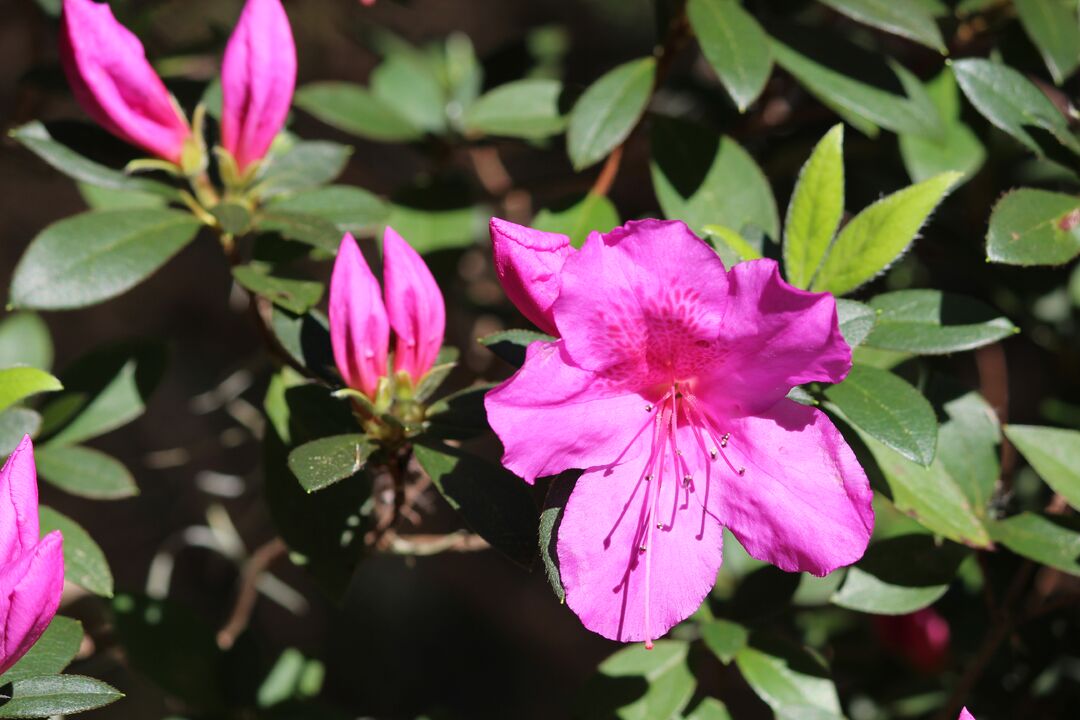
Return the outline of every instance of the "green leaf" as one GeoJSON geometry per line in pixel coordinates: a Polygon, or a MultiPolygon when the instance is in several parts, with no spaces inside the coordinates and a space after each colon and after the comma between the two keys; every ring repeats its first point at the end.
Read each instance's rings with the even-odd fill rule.
{"type": "Polygon", "coordinates": [[[1075,0],[1014,0],[1014,6],[1024,30],[1039,50],[1056,84],[1060,86],[1080,65],[1080,22],[1077,15],[1077,4],[1075,0]]]}
{"type": "Polygon", "coordinates": [[[541,332],[525,329],[510,329],[489,334],[478,339],[479,343],[490,349],[501,358],[515,367],[520,367],[524,364],[527,347],[535,341],[551,342],[556,339],[541,332]]]}
{"type": "Polygon", "coordinates": [[[191,214],[174,210],[147,208],[89,212],[63,219],[51,225],[36,236],[16,266],[11,287],[11,303],[18,307],[59,310],[88,306],[120,295],[146,279],[194,239],[201,224],[191,214]]]}
{"type": "Polygon", "coordinates": [[[413,49],[400,46],[370,74],[371,91],[382,103],[407,120],[410,125],[436,134],[444,132],[447,126],[447,111],[448,99],[441,82],[433,67],[422,54],[413,49]]]}
{"type": "Polygon", "coordinates": [[[990,218],[987,239],[987,255],[990,261],[1014,265],[1061,265],[1080,255],[1080,198],[1065,194],[1021,187],[1006,194],[996,203],[990,218]]]}
{"type": "Polygon", "coordinates": [[[90,592],[103,597],[113,597],[113,578],[106,559],[99,546],[81,526],[73,520],[47,506],[39,506],[40,532],[43,537],[54,530],[59,530],[63,536],[63,552],[65,568],[65,579],[76,584],[90,592]]]}
{"type": "Polygon", "coordinates": [[[695,233],[703,234],[706,225],[719,225],[742,232],[749,226],[755,227],[773,239],[779,238],[779,220],[775,201],[768,181],[752,157],[734,139],[718,136],[711,131],[678,120],[656,117],[652,127],[652,155],[650,167],[654,191],[666,218],[684,220],[695,233]]]}
{"type": "Polygon", "coordinates": [[[954,74],[946,69],[926,84],[926,92],[943,121],[944,131],[940,138],[926,137],[910,134],[901,134],[899,138],[900,152],[909,176],[915,182],[921,182],[941,173],[951,171],[961,172],[968,180],[979,170],[986,158],[985,147],[972,130],[960,120],[959,92],[954,74]]]}
{"type": "Polygon", "coordinates": [[[770,706],[779,717],[792,718],[839,719],[843,717],[835,686],[823,661],[805,648],[774,637],[754,635],[751,644],[736,653],[736,663],[744,678],[758,696],[770,706]]]}
{"type": "Polygon", "coordinates": [[[92,185],[88,183],[78,182],[77,187],[79,193],[89,208],[95,210],[154,207],[166,207],[169,199],[160,195],[130,190],[120,190],[92,185]]]}
{"type": "Polygon", "coordinates": [[[332,352],[328,318],[316,309],[302,315],[296,315],[275,307],[271,316],[271,329],[284,350],[303,367],[310,369],[319,377],[334,383],[340,382],[332,352]]]}
{"type": "Polygon", "coordinates": [[[267,205],[267,210],[318,217],[331,223],[341,232],[364,233],[372,232],[385,223],[389,213],[389,206],[378,197],[360,188],[341,185],[332,185],[324,187],[308,190],[287,196],[275,198],[267,205]]]}
{"type": "Polygon", "coordinates": [[[55,445],[47,443],[36,448],[35,457],[38,473],[51,484],[77,496],[98,500],[117,500],[137,496],[139,491],[132,475],[124,465],[114,458],[95,449],[76,445],[55,445]]]}
{"type": "Polygon", "coordinates": [[[19,407],[12,407],[0,413],[0,457],[5,457],[15,450],[25,435],[36,436],[41,427],[42,421],[41,415],[30,409],[19,407]]]}
{"type": "Polygon", "coordinates": [[[874,329],[878,316],[874,308],[859,302],[840,298],[836,300],[837,313],[840,331],[849,346],[855,348],[862,344],[874,329]]]}
{"type": "Polygon", "coordinates": [[[960,178],[960,173],[948,172],[898,191],[870,205],[853,218],[841,231],[832,246],[811,285],[811,289],[841,295],[851,292],[883,271],[903,253],[913,241],[933,210],[949,192],[960,178]]]}
{"type": "Polygon", "coordinates": [[[855,20],[892,34],[904,37],[936,50],[943,54],[947,53],[943,38],[930,12],[914,3],[897,4],[888,0],[820,0],[825,4],[855,20]]]}
{"type": "Polygon", "coordinates": [[[877,323],[865,344],[877,348],[927,355],[945,354],[970,350],[987,345],[1015,334],[1018,330],[1009,320],[981,302],[963,296],[950,294],[935,290],[905,290],[877,295],[868,304],[878,312],[877,323]]]}
{"type": "Polygon", "coordinates": [[[502,467],[445,445],[425,446],[417,445],[413,448],[415,457],[449,505],[458,512],[469,526],[494,547],[525,567],[531,566],[535,558],[539,519],[537,510],[525,482],[502,467]]]}
{"type": "Polygon", "coordinates": [[[970,58],[953,62],[951,67],[962,90],[974,107],[993,124],[1019,141],[1040,157],[1044,154],[1039,144],[1026,128],[1031,127],[1045,131],[1074,153],[1080,154],[1080,144],[1069,128],[1066,118],[1038,87],[1012,68],[985,59],[970,58]]]}
{"type": "Polygon", "coordinates": [[[352,153],[352,148],[348,146],[326,141],[299,141],[282,152],[271,155],[267,164],[260,176],[256,191],[262,199],[285,193],[291,193],[324,185],[331,182],[339,176],[344,169],[352,153]]]}
{"type": "Polygon", "coordinates": [[[915,388],[891,372],[863,365],[855,365],[842,383],[827,388],[825,392],[827,398],[834,403],[855,426],[905,457],[928,467],[934,459],[938,424],[932,406],[915,388]]]}
{"type": "Polygon", "coordinates": [[[26,312],[12,313],[0,321],[0,368],[18,365],[24,365],[47,370],[51,368],[53,357],[53,345],[48,327],[37,314],[26,312]]]}
{"type": "Polygon", "coordinates": [[[428,425],[426,433],[429,437],[453,439],[469,439],[490,431],[484,404],[484,396],[497,385],[486,383],[468,387],[445,396],[428,406],[425,418],[428,425]]]}
{"type": "Polygon", "coordinates": [[[124,697],[122,693],[100,680],[76,675],[49,675],[19,680],[8,687],[0,688],[0,718],[42,718],[79,713],[108,705],[124,697]]]}
{"type": "Polygon", "coordinates": [[[767,35],[750,13],[746,12],[736,0],[689,0],[686,9],[689,21],[697,37],[703,53],[740,111],[744,112],[759,96],[771,74],[772,60],[767,35]]]}
{"type": "Polygon", "coordinates": [[[339,247],[343,233],[330,221],[320,216],[272,209],[267,209],[256,216],[256,228],[263,232],[277,233],[286,239],[298,241],[335,255],[339,247]]]}
{"type": "Polygon", "coordinates": [[[878,615],[895,615],[911,613],[933,604],[944,594],[955,577],[960,564],[970,553],[965,547],[950,543],[939,545],[932,536],[924,534],[912,534],[888,538],[871,544],[863,558],[848,571],[844,583],[831,599],[834,604],[850,609],[878,615]]]}
{"type": "Polygon", "coordinates": [[[843,124],[836,124],[819,142],[800,171],[788,208],[784,230],[783,255],[785,275],[788,282],[799,288],[808,288],[826,254],[842,218],[844,205],[843,124]]]}
{"type": "MultiPolygon", "coordinates": [[[[5,673],[0,676],[0,688],[10,683],[38,676],[59,674],[71,663],[80,648],[84,635],[82,624],[78,620],[56,615],[44,633],[29,651],[12,667],[5,673]]],[[[0,703],[0,712],[4,708],[0,703]]]]}
{"type": "Polygon", "coordinates": [[[950,419],[941,426],[938,439],[938,455],[946,471],[968,499],[976,516],[984,521],[989,515],[989,507],[1000,473],[997,446],[1000,442],[1001,434],[998,419],[993,409],[978,393],[970,392],[945,404],[944,408],[950,419]]]}
{"type": "Polygon", "coordinates": [[[54,168],[78,181],[104,188],[150,194],[176,201],[180,199],[179,191],[169,185],[135,175],[128,175],[121,171],[110,168],[88,159],[53,139],[45,125],[38,121],[33,121],[10,131],[10,136],[54,168]]]}
{"type": "Polygon", "coordinates": [[[696,682],[687,663],[689,646],[686,642],[671,640],[658,640],[650,651],[641,644],[634,644],[620,650],[601,663],[597,673],[585,685],[578,700],[576,716],[588,718],[618,718],[622,720],[648,720],[677,717],[692,698],[696,682]]]}
{"type": "Polygon", "coordinates": [[[213,207],[211,213],[217,221],[218,225],[223,232],[234,235],[243,235],[249,228],[252,220],[250,208],[238,202],[224,201],[213,207]]]}
{"type": "Polygon", "coordinates": [[[572,473],[565,473],[552,480],[540,517],[539,534],[539,553],[544,566],[546,577],[560,603],[565,603],[566,592],[561,580],[557,548],[558,532],[564,513],[565,506],[575,485],[575,479],[572,473]]]}
{"type": "Polygon", "coordinates": [[[706,697],[688,714],[685,716],[685,720],[732,720],[731,716],[723,702],[715,698],[710,697],[706,697]]]}
{"type": "Polygon", "coordinates": [[[1047,484],[1075,508],[1080,508],[1080,431],[1055,428],[1009,424],[1004,427],[1004,433],[1047,484]]]}
{"type": "Polygon", "coordinates": [[[725,664],[729,664],[735,657],[737,653],[747,646],[749,639],[749,631],[741,624],[725,619],[715,619],[699,626],[705,646],[725,664]]]}
{"type": "Polygon", "coordinates": [[[376,448],[364,434],[346,434],[322,438],[304,444],[289,452],[288,466],[307,493],[316,492],[342,480],[356,475],[364,466],[368,458],[376,448]]]}
{"type": "Polygon", "coordinates": [[[629,136],[649,102],[655,77],[656,63],[655,58],[647,57],[626,63],[611,70],[590,86],[578,100],[570,113],[567,134],[567,150],[574,169],[580,171],[602,160],[629,136]]]}
{"type": "Polygon", "coordinates": [[[761,247],[764,239],[760,233],[757,234],[757,242],[753,243],[739,233],[732,229],[717,225],[706,225],[704,229],[705,239],[709,241],[720,256],[726,267],[730,267],[738,263],[762,257],[761,247]]]}
{"type": "Polygon", "coordinates": [[[31,367],[13,367],[0,370],[0,412],[28,397],[39,393],[59,391],[63,388],[59,380],[46,371],[31,367]]]}
{"type": "Polygon", "coordinates": [[[1048,517],[1025,512],[990,524],[990,534],[994,541],[1001,544],[1020,555],[1075,576],[1080,576],[1080,535],[1074,522],[1061,517],[1048,517]]]}
{"type": "Polygon", "coordinates": [[[567,235],[574,247],[580,248],[592,231],[607,232],[619,225],[621,221],[616,207],[606,196],[588,193],[583,198],[567,207],[558,209],[543,209],[536,214],[531,225],[536,230],[567,235]]]}
{"type": "Polygon", "coordinates": [[[541,139],[562,133],[568,122],[559,109],[559,99],[563,91],[562,83],[554,79],[521,79],[499,86],[483,95],[471,105],[464,118],[464,128],[471,134],[492,135],[526,139],[541,139]]]}
{"type": "Polygon", "coordinates": [[[252,264],[233,267],[232,273],[235,280],[242,286],[252,292],[267,298],[277,305],[296,314],[303,314],[316,305],[322,297],[324,290],[323,284],[316,281],[292,279],[270,275],[267,268],[252,264]]]}
{"type": "Polygon", "coordinates": [[[468,247],[474,244],[478,238],[487,236],[491,213],[489,209],[476,203],[464,182],[453,177],[444,177],[431,182],[410,187],[394,196],[390,214],[386,222],[407,239],[411,246],[422,254],[443,250],[468,247]]]}
{"type": "Polygon", "coordinates": [[[335,128],[354,135],[377,141],[398,142],[417,140],[423,137],[424,132],[403,115],[363,87],[352,83],[328,81],[312,83],[297,89],[294,99],[295,104],[321,121],[335,128]]]}

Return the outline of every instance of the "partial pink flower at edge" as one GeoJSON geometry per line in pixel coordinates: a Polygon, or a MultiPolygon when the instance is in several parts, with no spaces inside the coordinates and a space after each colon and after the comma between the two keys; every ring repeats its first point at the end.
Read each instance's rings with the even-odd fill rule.
{"type": "Polygon", "coordinates": [[[191,129],[159,77],[147,60],[142,44],[135,35],[115,20],[109,5],[88,0],[64,0],[59,45],[61,62],[75,98],[96,123],[122,139],[170,162],[179,163],[185,142],[191,134],[191,129]]]}
{"type": "Polygon", "coordinates": [[[392,228],[386,227],[383,246],[385,299],[390,324],[396,336],[394,363],[396,371],[404,371],[416,380],[423,377],[433,366],[443,343],[445,331],[445,305],[443,297],[433,276],[419,254],[392,228]]]}
{"type": "Polygon", "coordinates": [[[874,625],[883,646],[895,654],[903,658],[916,669],[925,674],[934,674],[944,667],[950,647],[950,630],[947,620],[930,607],[909,614],[894,616],[882,615],[874,617],[874,625]]]}
{"type": "Polygon", "coordinates": [[[976,720],[972,714],[968,710],[965,706],[961,711],[958,720],[976,720]]]}
{"type": "Polygon", "coordinates": [[[644,220],[592,237],[575,253],[556,239],[500,220],[492,223],[497,268],[502,243],[502,284],[525,316],[549,318],[561,339],[531,344],[524,367],[486,397],[487,416],[506,449],[502,463],[529,482],[573,468],[584,469],[566,506],[556,546],[568,604],[588,628],[613,640],[650,642],[693,613],[711,589],[722,557],[722,528],[727,527],[752,555],[787,570],[823,575],[862,557],[873,526],[870,489],[865,474],[841,435],[823,413],[784,398],[791,387],[808,381],[840,382],[850,367],[850,349],[840,336],[833,296],[796,290],[783,281],[773,260],[751,261],[726,270],[715,252],[679,222],[644,220]]]}
{"type": "Polygon", "coordinates": [[[271,144],[284,125],[291,104],[296,81],[297,61],[294,41],[289,21],[280,0],[248,0],[226,47],[222,68],[222,112],[221,123],[222,145],[233,157],[240,172],[265,156],[271,144]]]}
{"type": "Polygon", "coordinates": [[[64,566],[61,535],[57,530],[39,540],[37,479],[32,446],[29,436],[25,437],[0,470],[0,675],[11,668],[36,643],[56,614],[63,590],[64,566]]]}

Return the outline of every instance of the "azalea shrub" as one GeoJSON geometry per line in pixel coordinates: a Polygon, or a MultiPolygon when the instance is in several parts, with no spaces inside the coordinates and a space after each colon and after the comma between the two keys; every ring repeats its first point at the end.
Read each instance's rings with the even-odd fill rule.
{"type": "Polygon", "coordinates": [[[48,46],[22,65],[2,162],[17,200],[4,254],[7,304],[0,328],[0,718],[423,718],[940,718],[1071,717],[1077,700],[1080,580],[1080,135],[1076,134],[1080,15],[1076,0],[757,1],[233,0],[39,0],[12,11],[11,31],[48,46]]]}

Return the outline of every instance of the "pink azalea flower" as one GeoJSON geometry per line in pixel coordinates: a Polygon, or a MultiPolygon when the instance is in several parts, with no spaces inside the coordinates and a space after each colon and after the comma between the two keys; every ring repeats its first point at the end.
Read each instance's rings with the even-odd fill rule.
{"type": "Polygon", "coordinates": [[[179,163],[185,142],[191,134],[189,125],[160,78],[148,62],[142,45],[136,36],[116,21],[108,4],[85,0],[64,0],[61,20],[60,59],[76,100],[97,123],[122,139],[170,162],[179,163]]]}
{"type": "Polygon", "coordinates": [[[288,18],[279,0],[248,0],[225,50],[222,69],[222,106],[221,129],[223,147],[230,152],[241,173],[251,164],[262,159],[283,126],[291,104],[296,81],[297,63],[295,46],[288,18]]]}
{"type": "Polygon", "coordinates": [[[593,233],[580,251],[569,251],[567,238],[493,219],[491,225],[496,261],[504,286],[521,311],[560,338],[530,345],[524,367],[485,398],[490,423],[504,444],[503,464],[529,482],[573,468],[584,469],[564,510],[556,548],[567,602],[588,629],[615,640],[651,642],[696,610],[713,586],[721,562],[723,526],[729,528],[751,555],[788,570],[823,575],[862,557],[873,526],[870,484],[847,444],[823,412],[785,399],[791,387],[810,381],[841,382],[850,367],[852,353],[839,332],[833,296],[797,290],[783,281],[773,260],[743,262],[726,271],[717,254],[680,222],[634,221],[607,234],[593,233]]]}
{"type": "Polygon", "coordinates": [[[0,675],[11,668],[38,640],[56,614],[63,590],[64,568],[61,534],[57,530],[39,540],[38,498],[36,472],[31,439],[27,435],[0,470],[0,675]]]}
{"type": "Polygon", "coordinates": [[[443,341],[445,329],[445,307],[442,295],[430,271],[418,253],[392,228],[386,227],[383,246],[385,287],[385,305],[381,296],[379,285],[352,236],[348,233],[343,238],[331,277],[329,309],[331,340],[336,364],[347,385],[374,399],[380,378],[388,375],[388,352],[391,327],[396,335],[394,371],[407,373],[415,382],[424,376],[433,365],[443,341]]]}
{"type": "Polygon", "coordinates": [[[896,616],[875,616],[874,621],[878,635],[883,645],[906,660],[919,671],[929,674],[935,673],[942,669],[948,654],[950,643],[950,629],[946,620],[932,608],[925,608],[914,613],[896,616]]]}

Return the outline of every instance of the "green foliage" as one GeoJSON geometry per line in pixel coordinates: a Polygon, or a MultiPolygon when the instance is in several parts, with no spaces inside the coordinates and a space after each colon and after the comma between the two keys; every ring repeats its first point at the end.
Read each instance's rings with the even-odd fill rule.
{"type": "Polygon", "coordinates": [[[843,214],[844,206],[843,125],[836,125],[824,136],[800,171],[787,212],[784,231],[783,255],[786,280],[800,289],[809,287],[830,246],[843,214]]]}
{"type": "Polygon", "coordinates": [[[469,109],[464,118],[464,126],[467,132],[482,135],[492,135],[534,140],[538,140],[560,134],[565,130],[567,123],[559,104],[563,91],[562,83],[551,79],[536,78],[519,80],[498,87],[481,96],[469,109]]]}
{"type": "Polygon", "coordinates": [[[103,552],[86,531],[75,521],[49,507],[41,506],[40,511],[40,528],[43,536],[58,529],[64,537],[63,548],[65,571],[65,579],[97,595],[104,597],[113,597],[113,577],[103,552]]]}
{"type": "Polygon", "coordinates": [[[1077,4],[1068,0],[1015,0],[1014,5],[1024,30],[1039,50],[1056,84],[1061,85],[1080,65],[1080,21],[1077,16],[1077,4]]]}
{"type": "Polygon", "coordinates": [[[1080,432],[1074,430],[1009,424],[1005,426],[1004,433],[1051,488],[1062,496],[1074,507],[1080,507],[1080,432]]]}
{"type": "Polygon", "coordinates": [[[307,492],[315,492],[356,474],[363,468],[368,458],[376,447],[363,435],[352,434],[327,437],[312,441],[298,447],[289,454],[288,465],[307,492]]]}
{"type": "Polygon", "coordinates": [[[35,458],[39,474],[51,484],[75,495],[89,499],[106,500],[118,500],[138,495],[138,490],[134,478],[127,468],[117,460],[95,449],[77,445],[49,444],[37,448],[35,458]]]}
{"type": "Polygon", "coordinates": [[[1013,335],[1019,330],[1007,319],[978,301],[933,290],[905,290],[877,295],[869,304],[878,314],[877,322],[866,341],[868,346],[884,349],[926,355],[937,355],[976,349],[1013,335]]]}
{"type": "Polygon", "coordinates": [[[420,139],[424,133],[407,118],[364,87],[346,82],[325,81],[308,84],[297,89],[294,101],[297,106],[332,127],[371,140],[389,142],[410,141],[420,139]]]}
{"type": "Polygon", "coordinates": [[[914,182],[921,182],[941,173],[950,171],[961,172],[966,180],[971,178],[985,162],[986,149],[972,129],[961,120],[959,94],[955,76],[949,70],[944,70],[926,84],[926,92],[940,116],[945,130],[940,137],[927,137],[904,133],[899,136],[900,153],[909,175],[914,182]]]}
{"type": "Polygon", "coordinates": [[[122,698],[123,694],[107,684],[97,679],[75,675],[46,675],[19,680],[0,690],[0,718],[39,718],[78,713],[106,706],[122,698]]]}
{"type": "Polygon", "coordinates": [[[616,717],[622,720],[640,720],[675,717],[688,705],[694,690],[694,678],[687,664],[688,644],[680,641],[657,641],[653,649],[648,651],[642,644],[631,645],[612,655],[600,665],[598,674],[591,679],[582,690],[578,702],[578,714],[584,717],[616,717]]]}
{"type": "Polygon", "coordinates": [[[74,659],[83,640],[84,634],[82,625],[79,621],[62,616],[56,616],[38,641],[13,667],[0,676],[0,686],[30,678],[61,673],[74,659]]]}
{"type": "Polygon", "coordinates": [[[14,367],[0,370],[0,412],[28,397],[40,393],[57,391],[63,388],[60,381],[47,372],[34,367],[14,367]]]}
{"type": "Polygon", "coordinates": [[[821,659],[807,649],[775,637],[758,633],[751,638],[751,643],[736,653],[735,660],[742,675],[758,695],[781,717],[812,716],[816,718],[841,718],[842,714],[838,696],[827,667],[821,659]]]}
{"type": "Polygon", "coordinates": [[[1041,190],[1022,188],[1008,193],[997,202],[990,217],[987,239],[987,255],[991,261],[1015,265],[1056,265],[1065,263],[1080,254],[1080,200],[1074,196],[1041,190]]]}
{"type": "Polygon", "coordinates": [[[580,248],[591,232],[605,232],[620,224],[618,212],[613,203],[606,196],[590,193],[580,200],[560,209],[543,209],[534,217],[531,226],[539,230],[567,235],[574,247],[580,248]]]}
{"type": "Polygon", "coordinates": [[[655,79],[656,65],[654,58],[642,58],[619,66],[610,71],[588,88],[575,104],[570,114],[567,132],[567,151],[575,170],[582,170],[600,161],[625,140],[646,108],[655,79]]]}
{"type": "Polygon", "coordinates": [[[821,0],[824,4],[854,19],[893,34],[908,38],[945,54],[946,50],[944,41],[930,11],[916,3],[900,5],[883,0],[821,0]]]}
{"type": "Polygon", "coordinates": [[[721,80],[740,112],[744,112],[761,93],[772,71],[772,59],[767,36],[752,15],[741,8],[738,0],[688,0],[687,11],[689,21],[695,30],[703,53],[721,80]]]}

